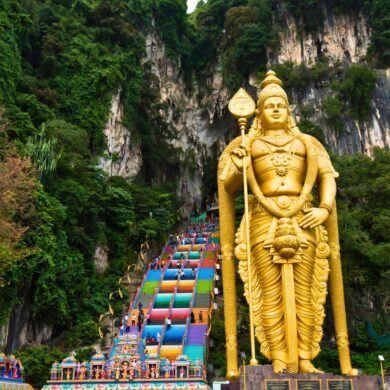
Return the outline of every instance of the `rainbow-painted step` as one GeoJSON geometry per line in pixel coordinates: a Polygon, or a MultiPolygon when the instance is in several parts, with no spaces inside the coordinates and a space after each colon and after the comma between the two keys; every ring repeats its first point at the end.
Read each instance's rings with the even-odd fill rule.
{"type": "Polygon", "coordinates": [[[182,234],[181,242],[176,245],[169,244],[165,246],[160,256],[164,261],[159,261],[155,268],[149,267],[127,313],[128,323],[121,328],[118,337],[114,339],[108,359],[102,354],[95,355],[90,362],[81,364],[69,358],[53,368],[52,379],[43,390],[58,390],[58,384],[65,390],[78,390],[98,387],[99,390],[146,390],[150,389],[167,390],[206,390],[205,373],[208,331],[213,308],[213,302],[219,246],[219,236],[214,225],[203,224],[189,229],[188,233],[182,234]],[[138,324],[140,309],[142,307],[144,320],[138,324]],[[137,326],[130,326],[135,315],[137,326]]]}

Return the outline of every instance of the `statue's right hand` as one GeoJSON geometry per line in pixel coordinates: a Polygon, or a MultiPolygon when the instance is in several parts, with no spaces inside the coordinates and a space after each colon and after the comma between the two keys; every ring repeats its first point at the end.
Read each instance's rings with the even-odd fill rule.
{"type": "Polygon", "coordinates": [[[243,171],[243,164],[244,157],[248,157],[245,159],[246,164],[246,168],[247,170],[251,163],[250,151],[250,147],[242,144],[240,146],[234,149],[233,150],[230,155],[233,162],[239,172],[243,171]]]}

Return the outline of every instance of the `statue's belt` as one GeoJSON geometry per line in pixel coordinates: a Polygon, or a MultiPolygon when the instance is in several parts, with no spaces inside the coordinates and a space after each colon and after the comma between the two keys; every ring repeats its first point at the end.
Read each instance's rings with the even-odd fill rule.
{"type": "MultiPolygon", "coordinates": [[[[269,249],[273,246],[276,230],[277,232],[279,226],[287,223],[289,227],[285,235],[292,237],[295,236],[298,240],[296,245],[303,248],[307,247],[308,242],[316,243],[316,236],[314,232],[310,230],[300,228],[298,222],[300,215],[302,215],[302,209],[306,209],[312,207],[311,198],[304,203],[304,204],[292,217],[280,218],[273,215],[265,209],[259,201],[252,199],[250,210],[250,215],[256,219],[253,222],[255,227],[253,231],[251,228],[251,248],[260,243],[265,248],[269,249]],[[255,221],[259,217],[262,219],[255,221]]],[[[265,198],[265,200],[281,211],[290,211],[296,206],[300,198],[299,194],[295,196],[279,195],[281,196],[269,197],[265,198]]]]}
{"type": "MultiPolygon", "coordinates": [[[[292,209],[297,203],[300,198],[300,195],[278,195],[280,196],[265,197],[264,200],[271,205],[275,207],[275,206],[281,211],[288,211],[292,209]]],[[[253,204],[253,211],[262,211],[265,209],[260,201],[253,198],[252,200],[253,204]]],[[[312,198],[310,197],[303,205],[302,209],[311,208],[312,206],[311,202],[312,198]]],[[[302,210],[298,209],[297,213],[302,210]]]]}

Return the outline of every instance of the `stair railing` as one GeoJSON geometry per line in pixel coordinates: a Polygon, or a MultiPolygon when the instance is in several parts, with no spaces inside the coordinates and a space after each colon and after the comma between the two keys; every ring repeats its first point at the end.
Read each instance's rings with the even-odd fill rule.
{"type": "Polygon", "coordinates": [[[171,323],[172,325],[172,313],[174,301],[174,298],[177,292],[177,287],[175,287],[173,292],[169,307],[168,313],[167,316],[164,320],[164,324],[166,324],[166,318],[170,318],[171,318],[171,323]]]}
{"type": "MultiPolygon", "coordinates": [[[[209,352],[209,338],[212,328],[212,318],[214,309],[215,295],[214,289],[215,287],[215,280],[216,268],[214,265],[214,277],[211,281],[210,279],[211,287],[211,292],[210,290],[211,299],[210,306],[208,312],[208,328],[205,334],[204,335],[204,363],[207,364],[209,352]]],[[[217,251],[214,251],[215,262],[216,261],[217,263],[217,251]]]]}
{"type": "Polygon", "coordinates": [[[189,312],[190,314],[186,321],[186,327],[185,332],[183,337],[183,341],[182,345],[184,349],[184,345],[187,343],[187,339],[190,323],[191,325],[191,315],[194,303],[195,297],[195,293],[196,287],[194,287],[192,292],[192,296],[189,307],[189,312]]]}
{"type": "Polygon", "coordinates": [[[190,304],[190,310],[192,311],[193,308],[195,303],[196,291],[197,285],[195,282],[195,286],[193,288],[192,294],[192,298],[190,304]]]}
{"type": "Polygon", "coordinates": [[[141,293],[143,287],[147,279],[147,277],[151,267],[151,264],[149,264],[147,270],[143,279],[140,286],[138,287],[137,292],[132,303],[130,304],[128,312],[136,308],[136,304],[138,300],[141,293]]]}
{"type": "Polygon", "coordinates": [[[178,290],[178,287],[175,287],[173,292],[170,304],[170,311],[169,313],[171,316],[173,308],[175,300],[176,295],[178,290]]]}
{"type": "Polygon", "coordinates": [[[163,342],[165,336],[166,326],[166,321],[164,317],[163,323],[163,327],[161,333],[161,339],[159,343],[158,342],[157,350],[157,354],[158,358],[160,356],[160,352],[163,342]]]}
{"type": "Polygon", "coordinates": [[[188,333],[189,331],[190,321],[190,317],[191,316],[187,317],[186,321],[184,334],[183,334],[181,351],[182,355],[184,351],[184,347],[187,342],[188,333]]]}
{"type": "Polygon", "coordinates": [[[109,355],[109,360],[111,360],[115,354],[116,347],[117,345],[117,340],[119,339],[115,338],[111,344],[110,353],[109,351],[108,357],[109,355]]]}
{"type": "MultiPolygon", "coordinates": [[[[144,355],[143,351],[145,346],[144,346],[142,334],[144,333],[145,326],[146,326],[148,321],[147,318],[145,318],[142,324],[139,334],[139,340],[138,347],[141,359],[141,361],[144,357],[144,355]],[[142,356],[140,351],[142,348],[142,356]]],[[[157,295],[159,290],[159,288],[157,288],[156,287],[155,292],[148,306],[148,311],[147,315],[150,319],[151,312],[157,295]]]]}

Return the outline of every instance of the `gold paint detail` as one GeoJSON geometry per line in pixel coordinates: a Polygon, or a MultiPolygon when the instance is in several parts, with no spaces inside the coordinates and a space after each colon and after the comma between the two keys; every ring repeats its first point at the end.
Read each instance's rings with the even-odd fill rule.
{"type": "Polygon", "coordinates": [[[252,116],[256,109],[256,105],[254,101],[250,95],[241,87],[232,98],[229,102],[228,107],[229,110],[232,115],[237,118],[245,118],[247,119],[252,116]]]}
{"type": "Polygon", "coordinates": [[[261,347],[261,353],[273,362],[274,372],[319,372],[310,362],[320,353],[320,342],[323,335],[324,307],[329,284],[341,370],[345,375],[356,375],[357,371],[351,366],[343,288],[336,205],[335,200],[336,186],[334,178],[337,174],[325,149],[318,140],[308,135],[302,134],[292,118],[287,96],[274,72],[269,71],[261,86],[256,110],[252,98],[241,88],[229,103],[229,110],[238,120],[242,135],[232,141],[221,155],[218,166],[218,186],[220,217],[220,237],[221,241],[227,362],[227,376],[230,380],[238,375],[237,352],[237,317],[235,267],[238,259],[238,272],[244,284],[244,295],[250,307],[251,350],[254,346],[253,333],[261,347]],[[235,194],[244,186],[245,213],[239,227],[235,233],[235,194]],[[319,206],[312,206],[312,190],[317,181],[319,206]],[[301,223],[309,213],[322,220],[313,226],[313,222],[301,223]],[[314,214],[323,204],[333,211],[327,218],[323,213],[314,214]],[[245,135],[246,120],[255,115],[249,134],[245,135]],[[246,187],[252,192],[249,196],[246,187]],[[269,114],[270,106],[273,112],[269,114]]]}

